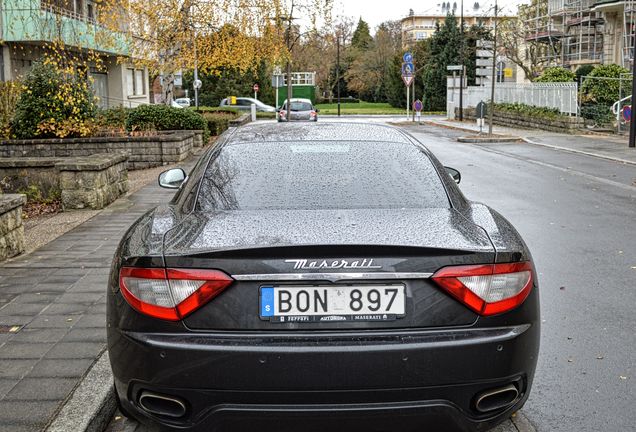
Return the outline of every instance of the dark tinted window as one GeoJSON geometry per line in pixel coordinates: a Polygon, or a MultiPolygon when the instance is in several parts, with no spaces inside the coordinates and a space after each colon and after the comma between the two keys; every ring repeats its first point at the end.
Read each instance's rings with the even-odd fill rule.
{"type": "Polygon", "coordinates": [[[313,108],[311,104],[304,102],[296,102],[292,101],[291,104],[291,111],[311,111],[313,108]]]}
{"type": "Polygon", "coordinates": [[[413,144],[377,142],[261,142],[226,145],[205,172],[198,198],[199,208],[204,210],[225,209],[329,209],[449,207],[449,202],[442,184],[428,156],[413,144]]]}

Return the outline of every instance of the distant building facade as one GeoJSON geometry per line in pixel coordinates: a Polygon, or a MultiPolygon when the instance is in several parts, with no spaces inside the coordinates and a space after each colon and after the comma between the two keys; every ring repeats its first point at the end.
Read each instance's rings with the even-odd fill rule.
{"type": "MultiPolygon", "coordinates": [[[[434,34],[437,24],[444,21],[448,13],[454,13],[457,18],[459,24],[459,11],[452,9],[448,9],[444,6],[439,12],[425,13],[420,14],[410,10],[408,16],[401,19],[401,25],[402,45],[404,49],[412,46],[419,41],[429,38],[434,34]]],[[[481,25],[487,28],[492,28],[495,19],[491,12],[481,13],[472,9],[464,13],[464,21],[466,28],[475,25],[481,25]]],[[[503,17],[497,17],[498,20],[503,17]]]]}

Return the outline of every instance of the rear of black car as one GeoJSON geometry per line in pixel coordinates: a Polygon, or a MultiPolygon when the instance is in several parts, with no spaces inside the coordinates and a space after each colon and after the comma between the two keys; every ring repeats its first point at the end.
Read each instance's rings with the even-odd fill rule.
{"type": "Polygon", "coordinates": [[[486,230],[471,218],[471,210],[437,163],[421,148],[409,142],[292,142],[227,144],[213,152],[194,171],[170,207],[171,217],[146,216],[146,224],[134,225],[124,239],[114,262],[108,306],[108,343],[117,391],[123,410],[139,419],[175,429],[210,430],[391,430],[485,430],[502,421],[524,403],[530,390],[538,348],[538,293],[530,255],[526,249],[499,254],[495,234],[515,231],[498,220],[486,230]],[[161,247],[139,246],[150,237],[161,230],[161,247]]]}

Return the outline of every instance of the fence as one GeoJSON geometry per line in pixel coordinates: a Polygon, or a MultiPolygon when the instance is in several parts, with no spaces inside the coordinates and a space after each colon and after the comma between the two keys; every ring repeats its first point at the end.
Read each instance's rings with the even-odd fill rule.
{"type": "MultiPolygon", "coordinates": [[[[495,103],[520,103],[528,105],[558,109],[561,113],[574,115],[578,115],[578,83],[495,83],[495,103]]],[[[488,86],[469,86],[463,90],[463,103],[465,107],[476,107],[480,101],[489,102],[492,88],[488,86]]],[[[452,77],[448,80],[447,97],[448,113],[459,105],[459,88],[453,86],[452,77]]]]}

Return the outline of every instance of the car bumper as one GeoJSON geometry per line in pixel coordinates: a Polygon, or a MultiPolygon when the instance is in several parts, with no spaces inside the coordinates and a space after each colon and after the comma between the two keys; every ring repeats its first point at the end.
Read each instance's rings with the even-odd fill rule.
{"type": "Polygon", "coordinates": [[[165,427],[212,431],[260,429],[281,431],[290,430],[400,430],[482,431],[498,424],[523,405],[528,396],[537,360],[539,328],[536,324],[509,327],[365,333],[281,334],[160,334],[125,332],[109,329],[109,350],[118,394],[124,409],[142,421],[158,423],[165,427]],[[149,413],[140,406],[139,397],[145,392],[175,397],[186,406],[186,415],[174,418],[149,413]],[[475,410],[475,397],[485,391],[502,387],[513,383],[520,395],[512,405],[485,413],[475,410]]]}

